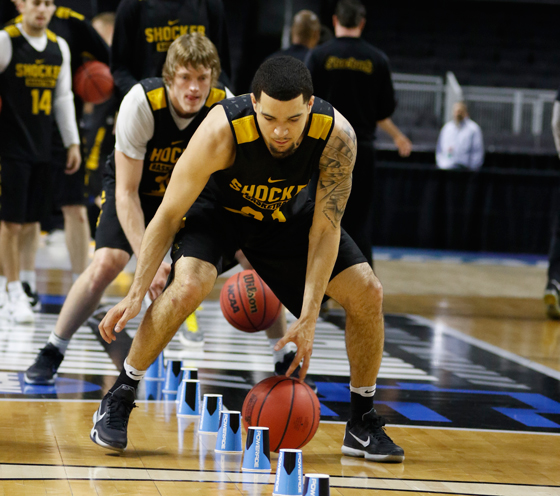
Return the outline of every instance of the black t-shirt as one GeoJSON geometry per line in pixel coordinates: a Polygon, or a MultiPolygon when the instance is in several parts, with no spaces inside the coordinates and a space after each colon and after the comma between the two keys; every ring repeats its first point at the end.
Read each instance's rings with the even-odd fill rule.
{"type": "Polygon", "coordinates": [[[358,140],[374,140],[377,122],[391,116],[395,109],[396,105],[388,58],[384,53],[360,38],[340,37],[329,41],[311,51],[306,59],[306,63],[312,75],[315,95],[327,100],[343,115],[347,118],[355,130],[358,140]]]}
{"type": "Polygon", "coordinates": [[[116,85],[122,97],[137,83],[142,79],[161,76],[168,48],[175,39],[184,34],[198,32],[205,34],[216,46],[220,59],[222,70],[226,75],[230,75],[230,60],[224,10],[221,0],[122,0],[117,11],[111,55],[111,68],[116,85]]]}
{"type": "Polygon", "coordinates": [[[315,99],[303,140],[293,154],[285,158],[279,159],[272,156],[261,135],[254,109],[249,94],[220,101],[226,113],[236,145],[236,154],[234,164],[227,169],[215,172],[208,183],[208,187],[218,201],[226,210],[264,222],[284,222],[304,209],[308,196],[308,185],[311,177],[318,169],[319,161],[334,127],[334,111],[332,105],[319,98],[315,99]]]}

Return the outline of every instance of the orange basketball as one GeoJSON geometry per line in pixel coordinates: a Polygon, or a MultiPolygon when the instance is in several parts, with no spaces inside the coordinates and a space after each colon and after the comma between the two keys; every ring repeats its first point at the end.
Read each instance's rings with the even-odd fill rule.
{"type": "Polygon", "coordinates": [[[284,376],[274,376],[261,381],[250,390],[245,399],[242,409],[243,422],[246,430],[251,426],[264,426],[269,428],[270,449],[277,452],[281,449],[299,449],[306,445],[314,436],[319,425],[320,415],[320,402],[310,387],[293,378],[284,376]]]}
{"type": "Polygon", "coordinates": [[[269,328],[279,318],[282,307],[281,303],[271,290],[258,275],[254,270],[245,270],[231,276],[223,286],[220,295],[220,304],[224,317],[236,329],[247,332],[255,332],[269,328]]]}
{"type": "Polygon", "coordinates": [[[79,67],[73,79],[73,88],[76,94],[85,102],[96,104],[102,103],[106,101],[111,97],[114,87],[114,82],[109,67],[104,63],[97,61],[88,61],[79,67]]]}

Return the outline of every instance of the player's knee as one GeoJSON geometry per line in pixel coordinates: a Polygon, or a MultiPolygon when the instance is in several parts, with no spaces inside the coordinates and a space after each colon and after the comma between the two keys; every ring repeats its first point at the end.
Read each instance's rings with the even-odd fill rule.
{"type": "Polygon", "coordinates": [[[104,291],[107,286],[116,278],[123,268],[123,264],[114,257],[108,256],[96,256],[88,268],[88,278],[91,290],[94,292],[100,291],[104,291]]]}
{"type": "Polygon", "coordinates": [[[2,222],[1,225],[1,229],[5,231],[8,235],[12,236],[16,236],[20,234],[22,232],[23,226],[24,225],[16,223],[10,222],[2,222]]]}
{"type": "Polygon", "coordinates": [[[85,207],[81,205],[71,205],[67,206],[63,206],[62,209],[65,221],[73,220],[74,222],[78,222],[83,223],[87,222],[87,211],[85,207]]]}
{"type": "Polygon", "coordinates": [[[204,283],[198,278],[194,276],[176,282],[174,286],[173,297],[177,299],[178,305],[181,308],[189,308],[194,305],[198,306],[206,296],[205,292],[203,291],[204,283]]]}
{"type": "Polygon", "coordinates": [[[343,306],[348,313],[360,313],[367,312],[379,313],[382,311],[383,295],[383,288],[378,278],[371,271],[368,273],[364,273],[359,277],[355,279],[352,289],[348,292],[348,298],[343,306]]]}

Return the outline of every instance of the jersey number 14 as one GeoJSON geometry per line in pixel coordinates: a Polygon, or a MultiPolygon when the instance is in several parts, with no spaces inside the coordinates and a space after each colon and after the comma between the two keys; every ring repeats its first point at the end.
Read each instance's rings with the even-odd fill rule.
{"type": "Polygon", "coordinates": [[[31,90],[32,104],[32,115],[38,115],[41,111],[46,115],[50,115],[52,107],[52,90],[48,89],[43,90],[42,92],[38,89],[31,90]]]}

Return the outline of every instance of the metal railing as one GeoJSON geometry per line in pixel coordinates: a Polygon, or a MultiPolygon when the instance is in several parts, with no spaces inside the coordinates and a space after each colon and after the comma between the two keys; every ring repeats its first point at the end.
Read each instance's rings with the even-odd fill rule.
{"type": "MultiPolygon", "coordinates": [[[[393,82],[398,102],[398,106],[393,117],[394,122],[406,132],[411,134],[417,149],[435,149],[437,134],[445,122],[452,118],[452,107],[455,102],[462,100],[467,102],[471,118],[482,128],[487,146],[490,150],[517,151],[524,149],[529,152],[534,151],[555,153],[550,125],[556,92],[548,90],[470,86],[461,86],[453,74],[448,71],[445,82],[442,77],[405,74],[397,73],[393,75],[393,82]]],[[[380,148],[392,148],[390,140],[379,133],[380,148]]]]}

